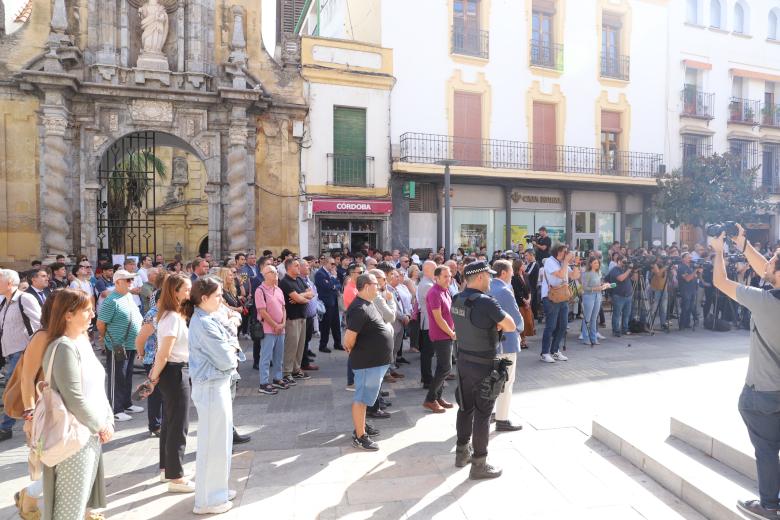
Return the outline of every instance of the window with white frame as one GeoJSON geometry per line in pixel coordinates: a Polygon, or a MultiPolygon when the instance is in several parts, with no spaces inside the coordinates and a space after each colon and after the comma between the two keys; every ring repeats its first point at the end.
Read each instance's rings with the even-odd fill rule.
{"type": "Polygon", "coordinates": [[[698,24],[698,0],[686,0],[686,22],[693,24],[698,24]]]}
{"type": "Polygon", "coordinates": [[[776,41],[780,39],[780,32],[778,27],[780,20],[780,8],[774,8],[769,12],[768,19],[768,31],[767,38],[770,40],[774,40],[776,41]]]}
{"type": "Polygon", "coordinates": [[[737,2],[734,6],[734,17],[733,32],[740,34],[746,34],[745,19],[745,9],[741,2],[737,2]]]}
{"type": "Polygon", "coordinates": [[[714,28],[722,28],[722,15],[721,0],[710,0],[710,26],[714,28]]]}

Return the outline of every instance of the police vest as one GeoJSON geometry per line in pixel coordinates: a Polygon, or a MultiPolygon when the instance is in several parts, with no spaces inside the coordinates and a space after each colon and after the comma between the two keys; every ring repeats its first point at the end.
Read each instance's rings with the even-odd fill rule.
{"type": "Polygon", "coordinates": [[[484,293],[476,293],[466,296],[460,292],[452,303],[451,310],[457,336],[457,348],[458,354],[465,354],[491,360],[496,358],[496,354],[499,343],[499,334],[494,324],[486,329],[480,328],[473,324],[471,315],[474,310],[474,304],[484,293]]]}

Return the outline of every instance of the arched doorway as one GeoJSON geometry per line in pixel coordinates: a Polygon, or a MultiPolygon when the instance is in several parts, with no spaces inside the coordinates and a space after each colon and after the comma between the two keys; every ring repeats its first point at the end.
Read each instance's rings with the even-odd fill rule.
{"type": "Polygon", "coordinates": [[[138,131],[125,135],[109,145],[102,155],[98,166],[97,215],[98,256],[160,254],[169,259],[178,254],[190,259],[200,252],[203,236],[209,234],[209,199],[206,192],[208,175],[205,164],[196,150],[177,136],[157,131],[138,131]]]}
{"type": "Polygon", "coordinates": [[[198,248],[198,256],[202,258],[205,257],[206,253],[209,252],[209,245],[208,236],[206,236],[201,242],[198,248]]]}

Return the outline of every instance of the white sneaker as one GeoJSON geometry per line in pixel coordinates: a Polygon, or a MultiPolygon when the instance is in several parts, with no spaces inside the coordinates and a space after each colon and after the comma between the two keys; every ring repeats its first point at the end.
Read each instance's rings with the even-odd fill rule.
{"type": "Polygon", "coordinates": [[[345,388],[345,390],[352,392],[353,392],[357,391],[355,389],[354,383],[353,385],[347,385],[345,388]]]}
{"type": "Polygon", "coordinates": [[[567,361],[568,359],[567,357],[560,352],[557,352],[552,355],[553,359],[557,360],[558,361],[567,361]]]}
{"type": "Polygon", "coordinates": [[[231,501],[235,499],[237,495],[237,491],[235,490],[229,489],[228,492],[228,500],[231,501]]]}
{"type": "Polygon", "coordinates": [[[195,514],[203,515],[208,514],[217,514],[224,513],[228,511],[233,508],[233,503],[229,501],[227,502],[216,506],[206,507],[194,507],[193,512],[195,514]]]}
{"type": "Polygon", "coordinates": [[[128,421],[132,420],[132,416],[128,415],[127,413],[121,412],[114,415],[115,421],[122,422],[128,421]]]}
{"type": "Polygon", "coordinates": [[[190,481],[186,481],[182,483],[172,482],[174,481],[168,481],[168,492],[175,493],[193,493],[195,490],[195,486],[194,482],[190,481]]]}
{"type": "Polygon", "coordinates": [[[540,359],[541,359],[542,362],[550,363],[554,363],[555,361],[555,359],[549,354],[542,354],[540,359]]]}
{"type": "Polygon", "coordinates": [[[598,340],[607,339],[599,332],[598,331],[596,336],[598,340]]]}
{"type": "Polygon", "coordinates": [[[136,405],[132,405],[124,410],[127,413],[139,413],[144,411],[144,408],[136,405]]]}
{"type": "Polygon", "coordinates": [[[586,340],[585,339],[581,333],[578,338],[578,340],[582,341],[586,340]]]}

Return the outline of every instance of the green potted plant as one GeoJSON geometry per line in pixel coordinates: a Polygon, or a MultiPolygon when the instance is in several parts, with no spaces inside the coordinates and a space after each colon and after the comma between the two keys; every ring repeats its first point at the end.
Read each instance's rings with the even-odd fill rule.
{"type": "Polygon", "coordinates": [[[773,104],[765,105],[762,110],[763,120],[763,125],[774,126],[779,126],[776,118],[777,110],[777,106],[773,104]]]}
{"type": "Polygon", "coordinates": [[[730,121],[738,121],[742,120],[742,103],[736,100],[732,100],[729,105],[730,117],[730,121]]]}

